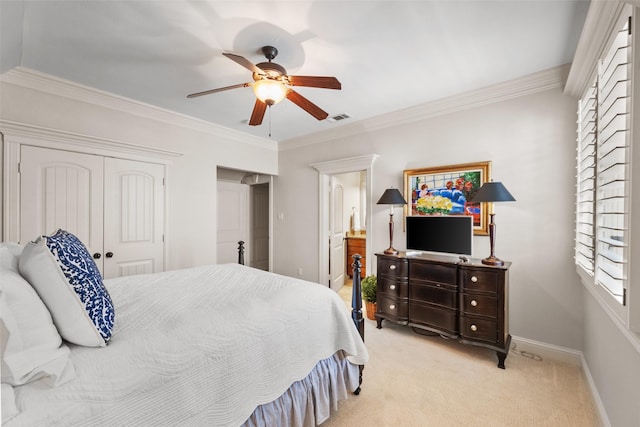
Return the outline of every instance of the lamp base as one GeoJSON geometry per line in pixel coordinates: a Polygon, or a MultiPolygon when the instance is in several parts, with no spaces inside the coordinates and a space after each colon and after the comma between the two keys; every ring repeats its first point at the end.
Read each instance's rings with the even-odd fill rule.
{"type": "Polygon", "coordinates": [[[384,250],[384,254],[392,255],[396,255],[400,252],[392,247],[389,248],[384,250]]]}
{"type": "Polygon", "coordinates": [[[481,260],[483,264],[495,266],[500,266],[504,265],[504,261],[501,260],[494,256],[490,256],[481,260]]]}

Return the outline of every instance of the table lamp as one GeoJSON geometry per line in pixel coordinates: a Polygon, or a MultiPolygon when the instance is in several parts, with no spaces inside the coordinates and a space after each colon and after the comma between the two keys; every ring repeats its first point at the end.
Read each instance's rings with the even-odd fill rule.
{"type": "Polygon", "coordinates": [[[384,254],[398,254],[398,250],[393,248],[393,241],[394,223],[393,219],[394,211],[393,212],[394,206],[401,206],[407,204],[404,198],[397,188],[388,188],[383,194],[378,201],[377,204],[390,206],[390,218],[389,223],[390,245],[388,249],[384,250],[384,254]]]}
{"type": "MultiPolygon", "coordinates": [[[[471,201],[472,203],[483,202],[492,203],[494,202],[515,201],[515,199],[503,185],[501,182],[495,182],[491,181],[483,184],[471,201]]],[[[490,222],[489,226],[490,246],[490,256],[481,260],[483,264],[497,266],[501,266],[505,263],[495,256],[495,238],[496,228],[494,220],[493,208],[491,204],[489,208],[490,222]]]]}

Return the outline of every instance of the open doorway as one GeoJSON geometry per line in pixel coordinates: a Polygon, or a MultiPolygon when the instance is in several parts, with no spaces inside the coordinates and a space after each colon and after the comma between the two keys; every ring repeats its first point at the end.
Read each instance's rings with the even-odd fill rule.
{"type": "Polygon", "coordinates": [[[250,266],[262,270],[269,271],[269,264],[270,254],[269,245],[270,241],[269,236],[269,190],[270,186],[269,183],[259,183],[250,186],[250,242],[251,249],[249,263],[250,266]]]}
{"type": "Polygon", "coordinates": [[[353,261],[352,255],[357,254],[361,255],[362,277],[364,277],[366,269],[366,171],[360,171],[333,175],[330,176],[330,183],[331,193],[329,206],[330,230],[330,249],[329,258],[330,288],[339,291],[346,284],[350,284],[353,277],[352,265],[353,261]]]}
{"type": "Polygon", "coordinates": [[[272,181],[271,176],[222,168],[217,168],[218,189],[217,198],[218,213],[217,218],[217,263],[238,262],[238,241],[244,241],[244,260],[246,265],[267,271],[272,271],[272,242],[270,238],[272,229],[272,181]]]}
{"type": "Polygon", "coordinates": [[[330,223],[331,176],[355,172],[362,173],[364,191],[362,191],[364,199],[364,229],[366,236],[366,263],[371,266],[372,248],[371,242],[373,237],[371,228],[372,196],[372,175],[373,163],[379,156],[375,154],[361,156],[318,163],[310,165],[319,171],[319,246],[319,283],[329,287],[331,282],[330,263],[330,238],[331,234],[330,223]]]}

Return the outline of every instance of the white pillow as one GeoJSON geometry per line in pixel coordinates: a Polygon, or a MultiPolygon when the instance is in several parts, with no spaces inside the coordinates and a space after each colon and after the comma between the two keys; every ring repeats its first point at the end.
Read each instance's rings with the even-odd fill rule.
{"type": "Polygon", "coordinates": [[[86,248],[75,235],[60,229],[53,236],[42,236],[26,245],[20,258],[19,268],[21,273],[35,289],[49,310],[61,336],[66,340],[79,345],[95,347],[105,346],[111,336],[114,320],[114,310],[112,301],[104,285],[99,271],[93,259],[86,248]]]}
{"type": "Polygon", "coordinates": [[[18,386],[44,377],[52,385],[58,385],[76,377],[69,357],[69,350],[62,340],[52,321],[51,315],[32,287],[18,273],[18,256],[22,247],[14,243],[0,243],[0,273],[1,277],[0,300],[0,318],[2,363],[1,370],[2,383],[18,386]]]}

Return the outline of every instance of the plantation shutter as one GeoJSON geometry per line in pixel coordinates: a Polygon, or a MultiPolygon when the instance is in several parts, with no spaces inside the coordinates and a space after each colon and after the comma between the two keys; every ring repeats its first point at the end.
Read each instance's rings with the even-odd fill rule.
{"type": "Polygon", "coordinates": [[[576,238],[575,257],[576,263],[584,268],[590,275],[594,274],[595,255],[594,248],[594,240],[595,230],[594,226],[595,192],[596,139],[597,104],[596,95],[596,85],[595,80],[579,102],[578,117],[577,172],[577,189],[576,238]]]}
{"type": "Polygon", "coordinates": [[[631,52],[629,26],[628,20],[623,29],[618,33],[610,50],[604,59],[600,61],[596,96],[597,102],[596,189],[596,283],[602,285],[620,302],[624,304],[628,240],[629,182],[630,135],[631,52]]]}

